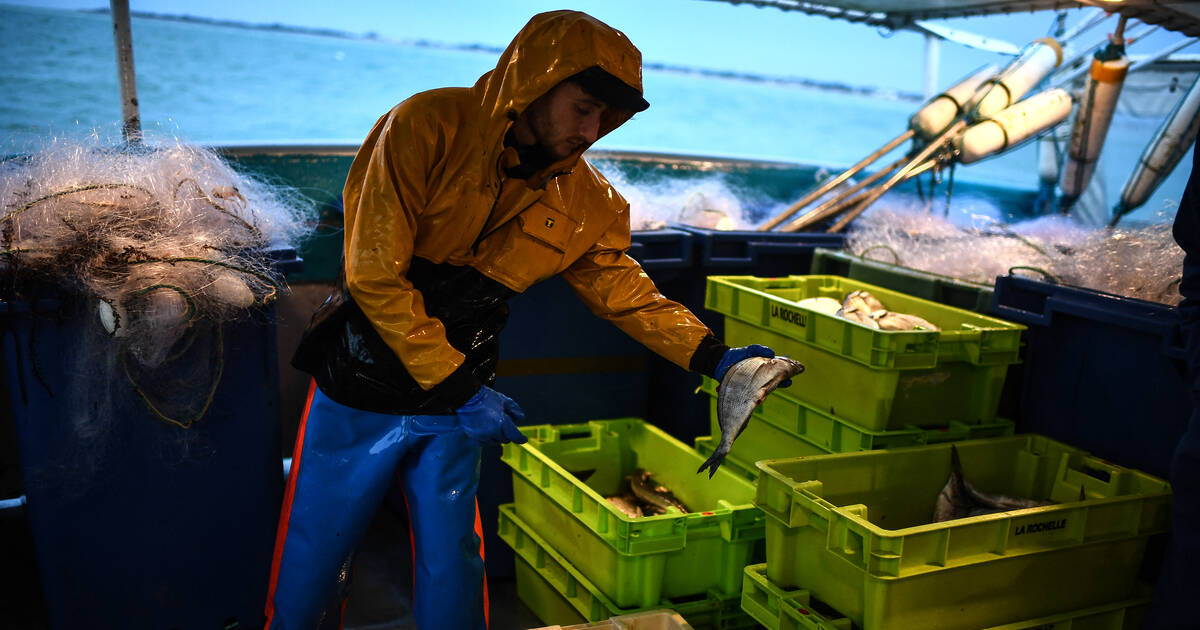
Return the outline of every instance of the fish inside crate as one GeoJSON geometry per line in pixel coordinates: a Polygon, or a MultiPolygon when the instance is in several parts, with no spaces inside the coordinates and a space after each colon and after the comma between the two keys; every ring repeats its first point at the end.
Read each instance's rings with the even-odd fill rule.
{"type": "Polygon", "coordinates": [[[1034,434],[954,443],[761,462],[756,502],[767,516],[767,576],[781,588],[804,588],[867,630],[896,630],[904,628],[974,629],[1012,622],[1015,607],[1028,617],[1049,615],[1132,597],[1139,587],[1138,575],[1149,536],[1166,531],[1170,492],[1168,483],[1138,471],[1110,464],[1081,450],[1034,434]],[[949,520],[934,522],[947,499],[943,491],[953,486],[953,453],[961,457],[962,477],[981,495],[1012,509],[982,514],[954,499],[949,520]]]}
{"type": "Polygon", "coordinates": [[[505,444],[502,459],[512,468],[516,514],[621,608],[651,606],[665,598],[675,599],[701,595],[710,591],[727,595],[740,592],[742,568],[762,557],[765,518],[753,504],[754,483],[731,471],[719,470],[712,478],[695,472],[705,458],[682,442],[640,419],[595,420],[584,424],[521,427],[531,440],[525,445],[505,444]],[[635,479],[650,489],[665,488],[681,506],[668,506],[663,513],[639,516],[628,514],[608,499],[626,493],[635,479]]]}

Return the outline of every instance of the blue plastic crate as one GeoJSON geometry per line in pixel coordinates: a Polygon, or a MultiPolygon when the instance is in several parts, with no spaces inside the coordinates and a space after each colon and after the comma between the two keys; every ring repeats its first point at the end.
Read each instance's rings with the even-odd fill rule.
{"type": "Polygon", "coordinates": [[[993,315],[1027,325],[1017,419],[1017,431],[1043,434],[1087,450],[1105,459],[1163,477],[1167,476],[1173,451],[1193,409],[1186,372],[1186,359],[1177,308],[1162,304],[1010,275],[997,278],[992,306],[993,315]]]}
{"type": "Polygon", "coordinates": [[[838,250],[845,246],[846,234],[802,232],[767,232],[752,230],[738,230],[726,231],[679,225],[675,227],[693,234],[696,240],[698,265],[708,274],[726,275],[743,273],[764,276],[788,275],[808,273],[811,267],[815,251],[819,248],[838,250]]]}

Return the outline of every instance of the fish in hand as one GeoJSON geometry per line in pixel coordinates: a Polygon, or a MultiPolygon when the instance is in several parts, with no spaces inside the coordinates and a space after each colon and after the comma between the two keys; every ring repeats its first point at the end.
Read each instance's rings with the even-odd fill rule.
{"type": "Polygon", "coordinates": [[[787,357],[750,357],[735,364],[726,371],[718,388],[718,422],[722,433],[720,443],[712,454],[698,469],[697,474],[708,468],[710,479],[728,454],[734,441],[746,427],[755,408],[773,391],[781,384],[804,370],[803,364],[787,357]]]}

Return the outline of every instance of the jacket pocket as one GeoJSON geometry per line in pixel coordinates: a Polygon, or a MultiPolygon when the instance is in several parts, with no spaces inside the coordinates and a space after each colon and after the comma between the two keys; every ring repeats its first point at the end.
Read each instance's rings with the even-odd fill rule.
{"type": "Polygon", "coordinates": [[[541,204],[536,204],[519,214],[517,219],[523,233],[561,253],[565,252],[569,241],[577,226],[577,222],[568,216],[541,204]]]}

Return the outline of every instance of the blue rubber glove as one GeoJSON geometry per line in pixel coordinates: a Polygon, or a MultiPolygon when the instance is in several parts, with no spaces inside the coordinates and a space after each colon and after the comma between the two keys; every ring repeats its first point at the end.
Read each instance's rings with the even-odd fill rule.
{"type": "Polygon", "coordinates": [[[508,397],[484,385],[475,395],[456,411],[461,425],[467,436],[478,442],[485,444],[501,444],[509,441],[524,445],[528,440],[516,426],[514,421],[523,420],[525,416],[517,403],[508,397]]]}
{"type": "MultiPolygon", "coordinates": [[[[752,344],[747,346],[741,347],[731,348],[723,355],[716,368],[715,379],[720,383],[728,369],[737,363],[748,358],[754,357],[775,358],[775,353],[771,348],[757,344],[752,344]]],[[[778,387],[787,387],[791,385],[791,380],[789,379],[782,382],[778,387]]]]}

